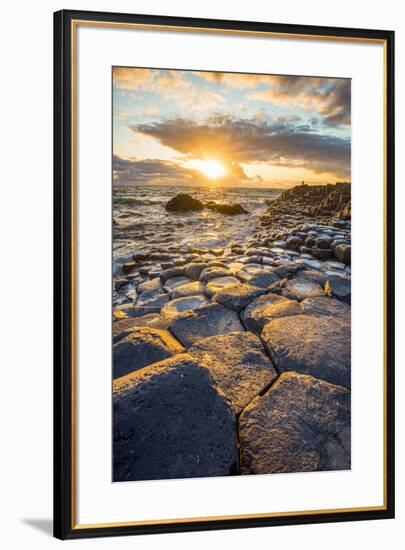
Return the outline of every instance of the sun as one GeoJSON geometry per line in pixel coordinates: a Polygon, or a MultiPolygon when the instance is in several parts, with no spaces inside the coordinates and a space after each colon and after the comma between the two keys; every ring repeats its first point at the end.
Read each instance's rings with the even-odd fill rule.
{"type": "Polygon", "coordinates": [[[196,168],[202,172],[206,176],[210,179],[216,179],[221,177],[226,174],[226,170],[223,165],[219,162],[215,160],[202,160],[196,162],[196,168]]]}

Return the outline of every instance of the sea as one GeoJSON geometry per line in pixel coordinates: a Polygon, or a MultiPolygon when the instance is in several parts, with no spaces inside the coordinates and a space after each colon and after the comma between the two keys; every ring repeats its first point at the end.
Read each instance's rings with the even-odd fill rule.
{"type": "Polygon", "coordinates": [[[228,187],[197,187],[158,185],[125,185],[113,185],[113,275],[117,274],[121,265],[130,258],[134,252],[147,248],[163,251],[169,246],[181,249],[204,247],[205,248],[222,247],[233,241],[243,240],[254,232],[262,215],[268,207],[267,202],[275,198],[284,191],[279,189],[228,187]],[[203,202],[211,200],[225,204],[240,203],[250,214],[231,216],[218,213],[205,209],[199,212],[175,213],[166,211],[165,206],[170,199],[180,193],[186,193],[203,202]]]}

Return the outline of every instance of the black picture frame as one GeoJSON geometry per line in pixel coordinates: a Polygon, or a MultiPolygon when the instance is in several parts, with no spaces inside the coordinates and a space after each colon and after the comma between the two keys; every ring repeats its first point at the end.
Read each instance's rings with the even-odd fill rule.
{"type": "Polygon", "coordinates": [[[394,31],[238,21],[64,10],[54,13],[54,536],[61,539],[178,532],[286,525],[394,518],[394,210],[394,31]],[[72,370],[72,343],[74,321],[72,275],[75,266],[72,260],[75,244],[72,223],[72,80],[71,72],[72,57],[72,22],[89,20],[107,23],[132,23],[149,26],[162,26],[245,31],[312,36],[335,37],[384,41],[386,57],[386,108],[385,119],[386,137],[386,206],[385,217],[386,249],[385,253],[386,289],[385,333],[386,341],[386,428],[385,432],[386,456],[386,502],[383,509],[284,515],[241,519],[228,518],[213,520],[177,521],[144,525],[97,525],[83,528],[75,525],[75,495],[73,477],[75,442],[72,435],[74,421],[74,380],[72,370]]]}

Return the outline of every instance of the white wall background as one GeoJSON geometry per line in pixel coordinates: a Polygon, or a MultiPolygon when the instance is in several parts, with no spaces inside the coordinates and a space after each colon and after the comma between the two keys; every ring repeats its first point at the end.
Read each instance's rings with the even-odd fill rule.
{"type": "MultiPolygon", "coordinates": [[[[405,278],[405,260],[404,245],[400,236],[405,234],[405,215],[399,216],[401,206],[405,208],[405,163],[400,157],[405,148],[405,63],[405,21],[401,3],[396,0],[340,1],[331,4],[322,0],[292,0],[274,3],[258,0],[223,2],[215,0],[193,3],[186,0],[90,1],[62,4],[56,1],[48,0],[40,2],[10,2],[2,7],[0,133],[2,159],[0,175],[0,211],[2,263],[0,273],[1,342],[0,347],[1,382],[0,387],[1,448],[0,457],[0,539],[2,547],[12,550],[18,548],[45,549],[58,546],[61,542],[51,538],[52,494],[52,137],[52,12],[62,8],[159,14],[371,28],[396,29],[397,63],[396,77],[397,87],[397,251],[398,281],[405,278]]],[[[401,327],[405,326],[404,305],[404,285],[398,285],[397,298],[397,385],[398,390],[397,429],[397,520],[256,529],[115,539],[89,540],[64,543],[83,548],[124,548],[155,549],[163,547],[180,549],[230,546],[236,550],[252,546],[290,549],[297,545],[303,550],[356,548],[360,544],[371,550],[384,547],[400,548],[405,534],[405,476],[403,472],[405,461],[404,423],[405,405],[400,391],[405,381],[403,370],[405,360],[404,347],[400,341],[401,327]]]]}

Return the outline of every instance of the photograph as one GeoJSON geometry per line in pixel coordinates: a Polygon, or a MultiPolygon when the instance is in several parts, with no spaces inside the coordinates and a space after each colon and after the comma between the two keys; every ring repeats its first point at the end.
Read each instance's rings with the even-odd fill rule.
{"type": "Polygon", "coordinates": [[[260,74],[147,67],[112,66],[112,84],[112,482],[351,470],[351,79],[319,75],[260,74]]]}

